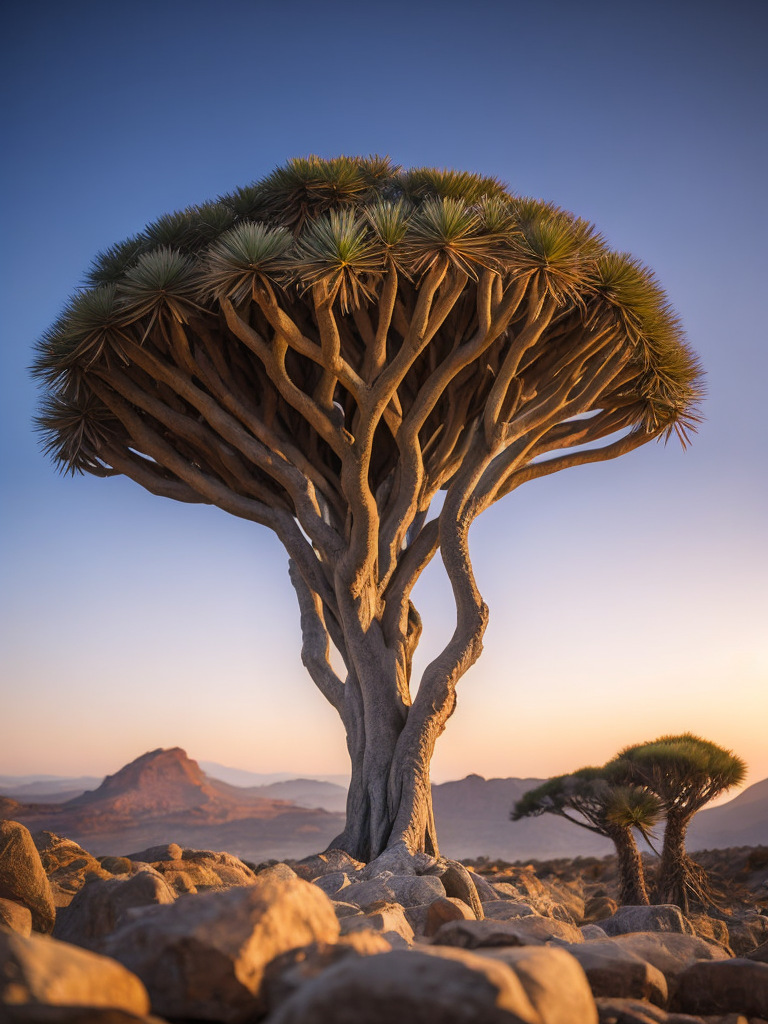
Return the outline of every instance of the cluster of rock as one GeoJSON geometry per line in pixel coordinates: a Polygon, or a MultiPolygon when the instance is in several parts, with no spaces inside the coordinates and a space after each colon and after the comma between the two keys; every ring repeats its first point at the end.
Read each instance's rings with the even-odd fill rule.
{"type": "Polygon", "coordinates": [[[121,857],[94,858],[76,844],[47,832],[31,835],[21,824],[0,822],[0,1023],[17,1024],[154,1024],[201,1021],[229,1024],[478,1024],[751,1024],[768,1020],[768,917],[751,911],[731,922],[702,916],[690,920],[672,906],[617,908],[609,896],[586,892],[576,881],[543,883],[530,868],[513,868],[494,876],[479,875],[457,862],[415,855],[397,846],[366,866],[337,850],[292,864],[248,865],[226,853],[182,849],[174,843],[121,857]]]}

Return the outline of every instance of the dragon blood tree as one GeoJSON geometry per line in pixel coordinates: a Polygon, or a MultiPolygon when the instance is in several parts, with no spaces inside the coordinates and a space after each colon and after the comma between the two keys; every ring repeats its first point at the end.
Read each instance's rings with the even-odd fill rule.
{"type": "Polygon", "coordinates": [[[662,803],[656,795],[641,786],[619,784],[610,768],[585,767],[569,775],[554,777],[526,793],[515,804],[510,815],[512,822],[548,813],[555,814],[612,841],[616,849],[619,901],[621,905],[647,905],[649,901],[642,859],[633,835],[633,829],[648,841],[651,831],[662,815],[662,803]]]}
{"type": "Polygon", "coordinates": [[[612,252],[591,225],[548,203],[514,196],[497,179],[423,168],[402,171],[383,158],[313,158],[291,161],[261,181],[211,202],[163,218],[96,258],[87,281],[40,343],[34,371],[49,390],[39,419],[48,452],[69,471],[127,476],[155,494],[186,502],[205,502],[272,529],[286,547],[301,614],[304,665],[345,725],[352,769],[345,830],[333,844],[366,861],[399,842],[413,851],[438,852],[428,778],[433,747],[455,706],[457,682],[479,656],[489,613],[475,582],[468,547],[468,530],[479,514],[523,483],[565,468],[614,458],[652,439],[675,432],[685,441],[699,395],[697,361],[683,342],[681,327],[652,274],[631,256],[612,252]],[[454,593],[457,625],[445,649],[429,665],[412,697],[411,667],[422,624],[410,597],[415,583],[439,549],[454,593]],[[344,660],[343,679],[330,665],[331,644],[344,660]],[[428,518],[438,491],[446,492],[441,510],[428,518]]]}

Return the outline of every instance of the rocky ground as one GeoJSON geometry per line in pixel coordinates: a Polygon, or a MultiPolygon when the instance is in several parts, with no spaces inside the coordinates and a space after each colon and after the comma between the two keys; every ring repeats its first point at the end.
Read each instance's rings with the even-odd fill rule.
{"type": "Polygon", "coordinates": [[[768,847],[710,851],[697,857],[713,875],[720,892],[719,906],[685,916],[674,906],[616,907],[615,862],[590,858],[522,864],[440,860],[394,848],[368,866],[337,850],[291,863],[248,864],[227,853],[186,849],[172,843],[115,857],[94,857],[72,841],[46,831],[31,835],[23,825],[0,821],[0,1022],[11,1024],[154,1024],[192,1022],[231,1024],[552,1024],[755,1024],[768,1021],[768,847]]]}

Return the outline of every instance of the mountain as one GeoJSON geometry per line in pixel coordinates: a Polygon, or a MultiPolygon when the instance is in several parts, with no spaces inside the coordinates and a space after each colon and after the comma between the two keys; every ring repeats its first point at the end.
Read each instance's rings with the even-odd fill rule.
{"type": "Polygon", "coordinates": [[[603,856],[612,852],[613,846],[609,841],[551,815],[511,822],[509,818],[511,807],[527,791],[541,784],[541,779],[486,779],[478,775],[471,775],[462,780],[433,786],[433,807],[441,853],[452,858],[487,856],[492,859],[521,860],[584,856],[603,856]]]}
{"type": "Polygon", "coordinates": [[[245,791],[257,797],[289,801],[300,807],[309,808],[321,808],[331,812],[342,813],[346,810],[347,789],[343,786],[314,779],[292,779],[256,787],[250,787],[245,791]]]}
{"type": "MultiPolygon", "coordinates": [[[[509,821],[509,813],[513,805],[527,790],[541,784],[539,779],[485,779],[476,774],[462,780],[433,786],[433,805],[441,852],[453,858],[485,856],[510,860],[547,859],[560,857],[603,856],[614,851],[609,841],[551,814],[514,822],[509,821]]],[[[700,811],[694,818],[688,831],[687,844],[690,851],[768,844],[768,778],[748,788],[730,802],[717,807],[700,811]]]]}
{"type": "MultiPolygon", "coordinates": [[[[116,854],[170,842],[203,849],[227,850],[249,860],[301,857],[326,848],[343,828],[344,787],[317,779],[283,779],[260,785],[237,786],[210,776],[180,748],[150,751],[103,780],[100,785],[64,802],[34,802],[19,797],[18,787],[0,798],[0,817],[21,821],[33,830],[48,829],[79,842],[93,854],[116,854]]],[[[541,779],[489,779],[473,774],[464,779],[433,786],[433,805],[442,854],[455,858],[484,856],[516,860],[605,855],[612,852],[612,843],[551,814],[511,823],[508,815],[514,803],[529,789],[541,784],[541,779]]],[[[691,823],[688,840],[689,850],[768,844],[768,779],[753,785],[727,804],[701,811],[691,823]]]]}
{"type": "Polygon", "coordinates": [[[101,777],[84,776],[74,777],[47,776],[0,776],[0,792],[6,796],[23,803],[29,801],[44,803],[55,803],[67,801],[87,790],[97,787],[102,781],[101,777]]]}
{"type": "Polygon", "coordinates": [[[768,845],[768,778],[750,786],[732,800],[717,807],[700,811],[694,818],[689,829],[687,844],[690,850],[726,848],[730,846],[745,846],[768,845]]]}
{"type": "Polygon", "coordinates": [[[97,787],[61,804],[20,803],[0,797],[0,815],[20,821],[32,830],[46,829],[72,838],[94,854],[118,853],[173,841],[185,846],[225,850],[253,860],[277,856],[298,858],[326,847],[343,827],[343,817],[323,810],[303,808],[282,799],[271,798],[209,778],[181,748],[151,750],[108,777],[97,787]]]}
{"type": "MultiPolygon", "coordinates": [[[[277,773],[258,773],[222,765],[216,762],[200,761],[199,765],[207,775],[235,786],[248,787],[266,786],[276,783],[298,780],[303,781],[329,783],[347,789],[350,779],[349,774],[312,775],[301,777],[296,773],[281,772],[277,773]]],[[[0,776],[0,784],[3,782],[0,776]]]]}

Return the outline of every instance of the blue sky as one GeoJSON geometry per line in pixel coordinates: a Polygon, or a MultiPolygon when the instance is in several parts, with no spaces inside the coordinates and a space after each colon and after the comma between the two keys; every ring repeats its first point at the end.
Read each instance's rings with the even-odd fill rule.
{"type": "MultiPolygon", "coordinates": [[[[209,508],[181,506],[146,494],[129,481],[59,477],[40,453],[31,426],[37,396],[26,372],[32,345],[78,285],[93,255],[167,211],[213,197],[264,175],[293,155],[381,152],[403,165],[451,166],[499,176],[519,192],[552,200],[595,222],[616,249],[633,252],[657,272],[707,369],[706,419],[689,452],[653,443],[620,460],[533,482],[484,515],[470,535],[478,578],[492,615],[483,657],[461,684],[458,708],[438,746],[433,767],[438,780],[467,774],[543,776],[604,760],[623,744],[690,729],[739,751],[752,765],[751,782],[768,775],[764,730],[768,712],[765,383],[768,370],[763,309],[766,275],[765,3],[399,3],[373,6],[347,3],[135,2],[124,7],[75,1],[17,5],[4,17],[2,303],[2,659],[0,773],[100,773],[157,746],[183,745],[192,756],[259,771],[344,772],[347,758],[341,728],[300,667],[297,612],[281,548],[266,531],[209,508]]],[[[416,592],[426,626],[421,666],[452,630],[453,609],[438,566],[416,592]]]]}

